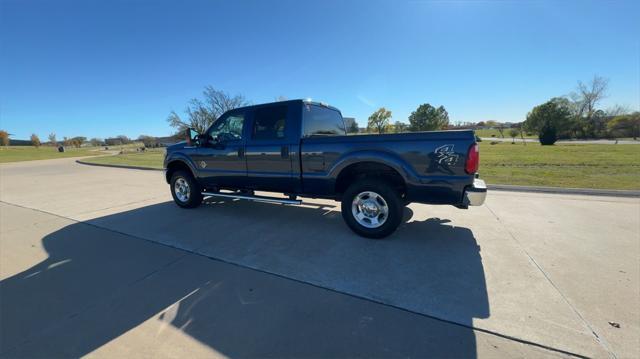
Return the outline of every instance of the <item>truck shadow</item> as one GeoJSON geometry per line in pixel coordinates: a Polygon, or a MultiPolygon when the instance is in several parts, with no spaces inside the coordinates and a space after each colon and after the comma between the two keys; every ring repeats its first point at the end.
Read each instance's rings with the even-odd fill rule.
{"type": "MultiPolygon", "coordinates": [[[[475,357],[476,353],[475,333],[469,329],[474,318],[487,318],[490,313],[480,249],[470,229],[450,226],[447,220],[433,218],[423,221],[411,221],[411,211],[407,211],[404,224],[390,240],[374,241],[354,236],[343,223],[339,211],[332,206],[311,204],[301,207],[225,200],[209,202],[197,210],[182,210],[167,202],[118,213],[67,226],[45,236],[42,241],[49,257],[31,268],[0,282],[0,355],[4,357],[74,357],[88,354],[149,320],[167,323],[223,355],[234,356],[310,357],[395,356],[475,357]]],[[[163,334],[159,332],[149,341],[159,347],[146,352],[159,354],[163,347],[163,334]]]]}

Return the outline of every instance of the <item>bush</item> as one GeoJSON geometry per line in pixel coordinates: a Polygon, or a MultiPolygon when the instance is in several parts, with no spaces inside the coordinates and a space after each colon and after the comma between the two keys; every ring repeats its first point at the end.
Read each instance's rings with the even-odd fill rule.
{"type": "Polygon", "coordinates": [[[542,145],[553,145],[557,140],[557,134],[555,128],[552,126],[547,126],[549,125],[542,127],[540,132],[539,135],[539,140],[541,144],[542,145]]]}

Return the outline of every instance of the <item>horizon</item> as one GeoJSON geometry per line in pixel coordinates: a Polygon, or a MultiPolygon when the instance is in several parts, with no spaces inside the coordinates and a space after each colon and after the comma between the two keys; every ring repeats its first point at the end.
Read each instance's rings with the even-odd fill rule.
{"type": "Polygon", "coordinates": [[[484,121],[521,122],[532,108],[554,97],[569,95],[580,81],[589,82],[595,74],[609,79],[608,96],[599,107],[626,106],[632,111],[640,111],[640,26],[634,17],[640,10],[638,1],[601,2],[597,1],[477,2],[466,1],[340,2],[270,2],[190,1],[187,6],[170,2],[120,1],[106,3],[73,1],[49,2],[43,1],[23,2],[12,0],[0,2],[0,127],[13,134],[12,139],[28,139],[34,132],[44,141],[53,131],[58,138],[79,136],[104,138],[125,135],[134,139],[141,135],[164,137],[176,132],[165,120],[173,110],[182,116],[189,99],[199,97],[207,84],[234,95],[241,94],[253,104],[274,102],[280,95],[289,99],[310,98],[339,108],[344,117],[355,117],[359,127],[365,127],[368,116],[381,106],[393,111],[392,121],[408,122],[408,115],[423,103],[446,107],[452,124],[484,121]]]}

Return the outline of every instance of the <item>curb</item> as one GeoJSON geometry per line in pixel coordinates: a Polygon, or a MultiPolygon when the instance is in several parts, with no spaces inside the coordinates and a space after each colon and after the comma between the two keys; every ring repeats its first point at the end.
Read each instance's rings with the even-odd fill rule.
{"type": "Polygon", "coordinates": [[[120,165],[110,164],[104,164],[87,162],[79,160],[74,161],[79,164],[92,166],[105,167],[117,168],[130,169],[140,170],[155,171],[164,171],[164,169],[153,168],[137,166],[120,165]]]}
{"type": "Polygon", "coordinates": [[[545,187],[529,186],[505,185],[494,185],[488,184],[487,186],[489,190],[507,191],[516,192],[550,193],[551,194],[574,194],[579,195],[602,196],[625,197],[640,197],[640,190],[620,190],[598,189],[576,188],[545,187]]]}
{"type": "MultiPolygon", "coordinates": [[[[545,187],[529,186],[487,184],[488,189],[491,190],[517,192],[541,193],[558,194],[571,194],[580,195],[601,196],[624,197],[640,197],[640,190],[619,190],[597,189],[575,188],[545,187]]],[[[141,170],[154,171],[164,171],[164,169],[150,168],[146,167],[122,165],[106,164],[92,163],[79,160],[74,161],[80,164],[93,166],[117,168],[141,170]]]]}

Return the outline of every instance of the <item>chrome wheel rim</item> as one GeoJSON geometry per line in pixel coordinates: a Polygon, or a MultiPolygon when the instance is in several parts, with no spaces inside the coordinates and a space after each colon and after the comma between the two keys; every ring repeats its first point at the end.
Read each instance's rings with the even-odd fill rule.
{"type": "Polygon", "coordinates": [[[377,228],[383,225],[387,221],[389,210],[387,203],[383,197],[376,193],[371,191],[366,191],[358,194],[354,199],[352,203],[352,213],[356,221],[361,225],[367,228],[377,228]]]}
{"type": "Polygon", "coordinates": [[[180,177],[175,181],[174,186],[174,192],[179,201],[183,202],[187,202],[189,200],[190,194],[190,188],[189,184],[184,178],[180,177]]]}

